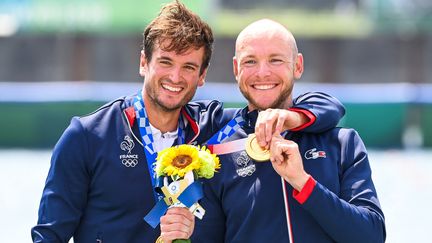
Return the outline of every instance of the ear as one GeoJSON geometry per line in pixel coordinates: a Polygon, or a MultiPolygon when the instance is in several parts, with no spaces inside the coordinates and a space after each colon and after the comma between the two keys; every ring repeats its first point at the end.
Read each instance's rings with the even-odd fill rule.
{"type": "Polygon", "coordinates": [[[237,81],[238,81],[238,61],[235,55],[233,58],[233,72],[237,81]]]}
{"type": "Polygon", "coordinates": [[[304,66],[303,57],[301,53],[298,53],[296,59],[294,70],[294,77],[296,80],[301,78],[302,74],[304,70],[304,66]]]}
{"type": "Polygon", "coordinates": [[[205,79],[207,72],[208,68],[206,68],[200,76],[198,82],[198,87],[200,87],[204,85],[205,83],[205,79]]]}
{"type": "Polygon", "coordinates": [[[144,77],[146,72],[147,64],[147,60],[145,55],[144,50],[141,51],[139,67],[139,72],[140,76],[144,77]]]}

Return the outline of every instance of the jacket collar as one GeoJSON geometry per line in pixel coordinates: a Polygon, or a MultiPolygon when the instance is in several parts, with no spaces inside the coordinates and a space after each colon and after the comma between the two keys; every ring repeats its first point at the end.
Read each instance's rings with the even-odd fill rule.
{"type": "MultiPolygon", "coordinates": [[[[123,109],[123,115],[127,121],[130,130],[134,136],[139,142],[141,144],[140,136],[138,127],[136,124],[136,117],[135,110],[133,105],[133,101],[135,96],[130,96],[125,98],[125,101],[123,109]]],[[[188,144],[192,143],[198,136],[200,132],[200,129],[197,122],[192,117],[187,111],[184,107],[181,109],[181,118],[183,122],[187,125],[185,126],[186,142],[188,144]]]]}
{"type": "Polygon", "coordinates": [[[254,133],[255,129],[255,125],[258,117],[258,110],[249,111],[248,107],[246,107],[242,109],[241,113],[243,118],[245,122],[243,126],[244,131],[248,134],[253,133],[254,133]]]}

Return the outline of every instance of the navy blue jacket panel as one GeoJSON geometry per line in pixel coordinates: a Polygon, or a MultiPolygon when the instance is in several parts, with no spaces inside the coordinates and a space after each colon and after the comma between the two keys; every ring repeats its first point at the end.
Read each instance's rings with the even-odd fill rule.
{"type": "MultiPolygon", "coordinates": [[[[366,150],[357,132],[351,129],[334,128],[321,133],[289,132],[285,137],[298,143],[303,160],[305,171],[312,176],[316,183],[306,201],[302,203],[295,198],[293,188],[275,172],[270,162],[257,162],[250,158],[244,150],[227,154],[220,155],[221,169],[213,178],[204,182],[205,197],[200,204],[207,210],[203,220],[197,220],[194,233],[192,237],[192,242],[300,242],[304,243],[327,242],[384,242],[385,234],[384,217],[371,176],[371,171],[366,150]]],[[[248,125],[238,130],[229,140],[234,140],[244,138],[253,131],[256,114],[244,112],[244,117],[248,125]]]]}

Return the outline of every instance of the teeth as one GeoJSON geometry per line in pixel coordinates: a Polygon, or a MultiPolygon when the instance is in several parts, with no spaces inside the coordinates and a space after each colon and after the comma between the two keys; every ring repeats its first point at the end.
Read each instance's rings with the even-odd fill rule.
{"type": "Polygon", "coordinates": [[[267,90],[275,87],[277,85],[273,84],[268,84],[270,85],[254,85],[254,88],[260,90],[267,90]]]}
{"type": "Polygon", "coordinates": [[[166,85],[162,85],[163,88],[173,92],[178,92],[182,90],[182,88],[178,88],[166,85]]]}

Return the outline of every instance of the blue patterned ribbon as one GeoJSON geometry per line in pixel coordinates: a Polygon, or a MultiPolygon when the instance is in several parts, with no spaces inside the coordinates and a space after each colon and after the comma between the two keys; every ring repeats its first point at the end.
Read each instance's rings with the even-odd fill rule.
{"type": "MultiPolygon", "coordinates": [[[[187,187],[178,197],[177,199],[188,208],[192,206],[192,205],[200,200],[203,196],[203,192],[201,182],[195,181],[187,187]]],[[[148,224],[154,228],[160,223],[160,219],[166,212],[171,205],[167,204],[165,200],[159,200],[149,213],[143,218],[148,224]]]]}
{"type": "Polygon", "coordinates": [[[244,125],[245,122],[241,114],[242,113],[239,113],[221,129],[215,134],[211,137],[207,143],[208,144],[210,145],[223,143],[226,139],[233,135],[240,127],[244,125]]]}
{"type": "MultiPolygon", "coordinates": [[[[137,125],[138,123],[141,139],[143,143],[147,164],[150,177],[153,188],[155,188],[156,182],[155,183],[156,177],[154,169],[155,163],[157,157],[157,153],[154,149],[153,145],[154,141],[148,117],[147,115],[142,97],[142,92],[140,91],[135,98],[134,103],[134,107],[136,115],[137,125]]],[[[184,144],[185,139],[184,128],[184,122],[181,121],[181,115],[179,119],[178,132],[178,136],[177,140],[178,144],[184,144]]],[[[155,200],[157,201],[162,199],[164,197],[154,191],[155,200]]]]}
{"type": "MultiPolygon", "coordinates": [[[[224,141],[231,136],[240,128],[245,124],[245,122],[240,112],[226,125],[215,134],[211,137],[207,143],[207,146],[213,154],[214,153],[220,155],[241,151],[245,149],[245,145],[247,138],[240,139],[232,141],[226,142],[224,141]]],[[[285,131],[280,134],[284,137],[289,131],[285,131]]]]}

